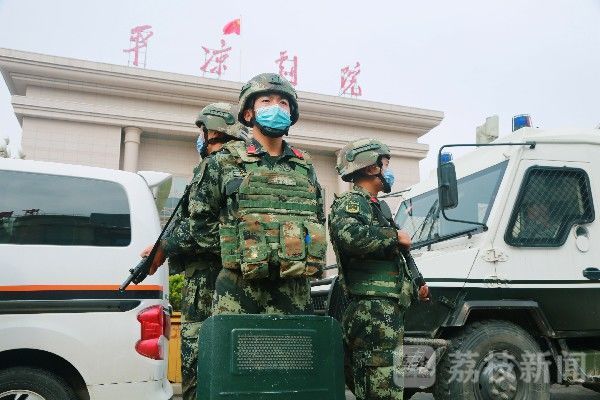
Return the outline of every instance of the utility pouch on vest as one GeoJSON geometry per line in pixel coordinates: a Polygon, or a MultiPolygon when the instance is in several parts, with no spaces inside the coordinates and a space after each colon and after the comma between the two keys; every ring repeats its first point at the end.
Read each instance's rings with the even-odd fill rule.
{"type": "Polygon", "coordinates": [[[222,224],[219,229],[222,264],[223,267],[229,269],[239,269],[240,265],[240,255],[238,234],[238,230],[237,226],[227,225],[222,224]]]}
{"type": "Polygon", "coordinates": [[[279,256],[280,264],[280,276],[284,278],[298,277],[302,276],[306,277],[319,276],[324,268],[327,242],[325,236],[325,229],[323,225],[314,222],[306,221],[302,222],[298,221],[288,221],[281,224],[280,232],[281,236],[279,256]]]}
{"type": "Polygon", "coordinates": [[[240,268],[244,278],[249,279],[265,278],[269,276],[268,265],[268,261],[270,250],[267,244],[266,239],[265,230],[262,224],[257,220],[241,221],[238,226],[239,229],[240,241],[243,245],[242,249],[240,268]]]}
{"type": "Polygon", "coordinates": [[[292,277],[296,277],[304,275],[306,267],[305,258],[306,260],[306,236],[303,223],[298,221],[287,221],[281,223],[280,230],[280,248],[278,254],[280,262],[280,276],[285,278],[292,277]]]}
{"type": "Polygon", "coordinates": [[[325,266],[325,260],[327,248],[327,244],[326,233],[324,225],[315,222],[305,221],[304,225],[307,231],[307,235],[306,239],[307,245],[306,269],[305,276],[320,276],[325,266]]]}

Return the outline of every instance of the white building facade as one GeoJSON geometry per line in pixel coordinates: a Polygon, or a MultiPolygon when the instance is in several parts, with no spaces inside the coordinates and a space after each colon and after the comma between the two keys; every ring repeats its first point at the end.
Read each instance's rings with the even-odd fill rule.
{"type": "MultiPolygon", "coordinates": [[[[199,159],[195,144],[199,131],[193,122],[200,109],[213,101],[236,103],[242,83],[65,58],[0,48],[0,70],[12,96],[12,106],[22,128],[22,147],[28,159],[96,166],[130,171],[149,170],[169,172],[174,176],[174,197],[180,195],[199,159]]],[[[391,166],[396,176],[396,190],[419,181],[418,162],[426,156],[429,146],[418,142],[419,138],[441,123],[443,112],[298,91],[300,119],[290,130],[289,143],[311,153],[321,184],[325,189],[327,207],[332,203],[334,194],[347,190],[348,184],[338,178],[335,169],[336,152],[348,141],[365,137],[377,138],[389,145],[393,155],[391,166]]]]}

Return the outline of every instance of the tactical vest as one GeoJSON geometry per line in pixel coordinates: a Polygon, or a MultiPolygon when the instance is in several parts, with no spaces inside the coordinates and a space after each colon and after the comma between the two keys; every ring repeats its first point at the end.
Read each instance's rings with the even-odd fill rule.
{"type": "MultiPolygon", "coordinates": [[[[412,285],[407,276],[405,262],[400,252],[390,255],[369,253],[359,256],[347,256],[339,253],[338,249],[334,246],[340,266],[340,274],[342,278],[342,283],[349,295],[387,297],[398,299],[402,305],[406,306],[410,305],[412,294],[412,285]]],[[[393,227],[392,223],[377,209],[378,205],[369,200],[370,204],[372,226],[393,227]]],[[[353,194],[365,197],[363,193],[357,191],[345,192],[341,197],[353,194]]],[[[386,208],[388,205],[382,202],[386,208]]]]}
{"type": "Polygon", "coordinates": [[[290,164],[294,164],[295,168],[288,171],[272,169],[262,163],[260,157],[252,154],[251,146],[242,145],[227,146],[227,150],[234,156],[243,176],[231,179],[225,183],[227,199],[228,219],[220,225],[221,255],[224,268],[240,269],[245,279],[259,279],[269,277],[269,265],[278,267],[280,278],[287,278],[318,276],[323,271],[327,246],[324,226],[318,220],[318,210],[317,187],[309,180],[310,162],[299,151],[295,151],[296,156],[289,159],[290,164]]]}

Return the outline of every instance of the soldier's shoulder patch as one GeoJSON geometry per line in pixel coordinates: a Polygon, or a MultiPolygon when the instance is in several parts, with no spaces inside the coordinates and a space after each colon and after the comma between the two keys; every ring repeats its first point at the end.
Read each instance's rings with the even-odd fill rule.
{"type": "Polygon", "coordinates": [[[304,153],[300,150],[296,148],[292,147],[291,148],[291,149],[294,154],[297,158],[302,159],[304,158],[304,153]]]}
{"type": "Polygon", "coordinates": [[[356,214],[359,213],[360,209],[360,205],[357,201],[353,200],[351,200],[347,202],[345,206],[345,211],[352,214],[356,214]]]}

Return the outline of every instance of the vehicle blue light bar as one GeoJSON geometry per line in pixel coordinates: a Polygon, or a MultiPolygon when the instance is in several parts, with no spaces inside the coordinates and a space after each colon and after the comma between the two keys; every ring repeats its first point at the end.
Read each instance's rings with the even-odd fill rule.
{"type": "Polygon", "coordinates": [[[440,163],[442,164],[450,162],[453,160],[453,157],[451,153],[442,153],[440,156],[440,163]]]}
{"type": "Polygon", "coordinates": [[[512,130],[513,132],[521,128],[526,127],[532,127],[531,119],[530,115],[526,114],[520,114],[522,115],[517,115],[512,118],[512,130]]]}

